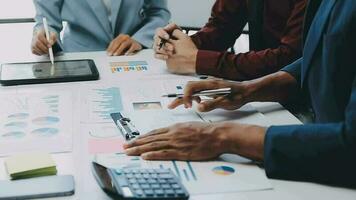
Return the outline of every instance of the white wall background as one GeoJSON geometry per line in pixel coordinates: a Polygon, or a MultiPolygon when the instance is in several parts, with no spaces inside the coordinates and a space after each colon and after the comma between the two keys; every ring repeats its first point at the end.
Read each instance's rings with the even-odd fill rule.
{"type": "Polygon", "coordinates": [[[33,5],[32,0],[0,0],[0,18],[30,18],[34,17],[35,13],[35,10],[33,5]]]}
{"type": "Polygon", "coordinates": [[[181,26],[200,27],[204,26],[205,24],[208,20],[210,16],[212,7],[215,1],[216,0],[168,0],[168,6],[172,14],[172,18],[171,21],[181,26]]]}

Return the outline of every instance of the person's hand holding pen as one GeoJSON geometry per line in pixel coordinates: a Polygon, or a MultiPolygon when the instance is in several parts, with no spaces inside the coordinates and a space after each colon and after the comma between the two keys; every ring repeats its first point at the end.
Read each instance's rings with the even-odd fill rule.
{"type": "MultiPolygon", "coordinates": [[[[213,159],[225,153],[237,154],[254,160],[261,161],[264,159],[264,144],[266,131],[266,127],[227,122],[213,123],[191,122],[185,122],[154,130],[124,144],[125,153],[130,156],[140,156],[146,160],[191,160],[196,161],[213,159]]],[[[255,82],[235,82],[216,80],[210,80],[208,81],[190,82],[185,86],[184,97],[175,99],[171,104],[169,108],[173,109],[178,106],[184,104],[186,108],[191,108],[193,99],[198,102],[198,110],[206,112],[218,108],[232,110],[240,107],[249,101],[253,101],[256,96],[255,92],[256,86],[255,82]],[[231,88],[230,94],[221,96],[219,94],[216,98],[208,100],[202,100],[197,94],[201,94],[208,90],[215,90],[225,88],[231,88]]]]}
{"type": "Polygon", "coordinates": [[[179,29],[177,30],[181,30],[182,29],[175,24],[171,23],[172,24],[168,24],[166,27],[162,28],[158,28],[154,37],[154,43],[153,48],[155,52],[155,56],[157,59],[166,60],[170,57],[168,56],[172,56],[174,52],[174,47],[169,41],[174,30],[179,29]]]}
{"type": "MultiPolygon", "coordinates": [[[[267,128],[259,126],[244,124],[227,122],[213,123],[189,122],[177,124],[167,127],[154,130],[135,139],[125,144],[124,147],[126,154],[132,156],[140,156],[147,160],[206,160],[214,158],[224,153],[237,154],[244,157],[259,161],[263,161],[264,157],[264,144],[267,128]]],[[[191,108],[193,100],[198,102],[198,110],[202,112],[207,112],[218,108],[222,109],[231,110],[237,109],[247,103],[258,101],[267,102],[286,101],[295,94],[298,88],[296,79],[288,73],[283,71],[250,81],[238,82],[219,80],[213,80],[190,82],[185,86],[183,98],[177,98],[168,106],[171,110],[183,104],[186,108],[191,108]],[[216,95],[214,98],[206,100],[200,98],[198,94],[206,94],[208,90],[215,90],[224,88],[230,88],[230,93],[226,95],[216,95]]]]}
{"type": "Polygon", "coordinates": [[[56,42],[57,41],[57,37],[56,33],[52,32],[50,32],[50,38],[51,39],[47,40],[44,28],[42,28],[35,31],[34,32],[32,40],[31,49],[33,54],[41,56],[41,55],[45,55],[49,54],[49,48],[53,46],[56,42]]]}
{"type": "Polygon", "coordinates": [[[248,82],[238,82],[218,80],[209,80],[205,81],[196,81],[190,82],[185,86],[183,98],[177,98],[167,107],[170,109],[174,109],[179,106],[183,104],[185,108],[192,108],[192,102],[195,101],[198,103],[197,107],[198,111],[203,112],[207,112],[218,108],[228,110],[235,110],[239,108],[245,104],[252,101],[252,88],[248,82]],[[198,96],[193,95],[202,91],[222,89],[223,88],[230,88],[230,94],[224,95],[217,95],[210,99],[206,100],[203,100],[198,96]]]}
{"type": "Polygon", "coordinates": [[[173,73],[182,74],[192,74],[196,73],[196,62],[198,51],[198,49],[192,40],[187,34],[183,33],[181,29],[177,25],[173,24],[168,24],[165,28],[161,28],[157,29],[156,34],[154,39],[154,43],[155,57],[158,59],[165,60],[167,63],[168,70],[173,73]]]}

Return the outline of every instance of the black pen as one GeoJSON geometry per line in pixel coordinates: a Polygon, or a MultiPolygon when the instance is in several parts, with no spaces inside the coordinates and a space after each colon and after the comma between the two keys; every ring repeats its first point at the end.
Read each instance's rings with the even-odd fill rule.
{"type": "Polygon", "coordinates": [[[163,47],[163,46],[169,41],[165,39],[161,39],[161,41],[159,45],[159,49],[160,51],[163,47]]]}
{"type": "MultiPolygon", "coordinates": [[[[231,88],[220,88],[222,89],[208,90],[201,91],[192,95],[193,97],[202,96],[211,96],[226,95],[231,94],[231,88]]],[[[179,94],[175,93],[173,94],[167,94],[162,96],[162,97],[175,98],[181,98],[185,95],[181,93],[179,94]]]]}

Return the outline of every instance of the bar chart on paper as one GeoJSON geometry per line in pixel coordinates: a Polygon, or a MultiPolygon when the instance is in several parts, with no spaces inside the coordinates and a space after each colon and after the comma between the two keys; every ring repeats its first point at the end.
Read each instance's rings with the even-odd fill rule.
{"type": "Polygon", "coordinates": [[[198,178],[193,167],[192,166],[191,162],[187,161],[188,162],[182,162],[178,167],[177,161],[171,161],[171,165],[169,166],[161,164],[158,166],[162,169],[169,169],[173,171],[179,179],[180,179],[187,182],[193,181],[197,181],[198,179],[198,178]]]}
{"type": "Polygon", "coordinates": [[[120,90],[118,87],[99,87],[95,88],[91,88],[87,97],[87,99],[89,106],[88,121],[94,123],[111,123],[112,121],[111,117],[110,116],[111,113],[119,112],[123,110],[123,106],[122,101],[120,90]]]}
{"type": "Polygon", "coordinates": [[[119,73],[136,72],[141,72],[148,71],[148,63],[145,61],[129,61],[127,62],[111,62],[110,64],[111,72],[114,73],[119,73]]]}
{"type": "Polygon", "coordinates": [[[190,185],[199,185],[201,184],[199,175],[198,175],[196,170],[195,168],[190,161],[161,161],[157,162],[153,161],[147,161],[146,164],[151,167],[156,168],[164,169],[168,169],[172,171],[188,189],[190,185]]]}

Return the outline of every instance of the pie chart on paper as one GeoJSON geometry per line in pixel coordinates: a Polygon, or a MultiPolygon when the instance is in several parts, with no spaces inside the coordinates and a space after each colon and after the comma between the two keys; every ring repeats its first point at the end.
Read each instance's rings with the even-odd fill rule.
{"type": "Polygon", "coordinates": [[[59,130],[55,128],[42,128],[34,130],[31,133],[37,136],[42,137],[49,137],[57,135],[59,132],[59,130]]]}
{"type": "Polygon", "coordinates": [[[16,128],[20,129],[25,128],[27,127],[27,123],[23,122],[12,122],[5,124],[4,127],[9,128],[16,128]]]}
{"type": "Polygon", "coordinates": [[[216,166],[218,167],[214,167],[212,171],[216,174],[219,175],[224,175],[222,176],[231,175],[235,173],[235,169],[231,167],[227,166],[216,166]]]}
{"type": "Polygon", "coordinates": [[[25,137],[25,133],[20,131],[12,131],[14,132],[9,132],[2,135],[3,138],[10,139],[16,139],[25,137]]]}
{"type": "Polygon", "coordinates": [[[14,113],[16,114],[12,114],[8,116],[9,119],[14,120],[23,120],[28,118],[29,116],[29,114],[27,113],[14,113]]]}
{"type": "Polygon", "coordinates": [[[34,124],[43,126],[55,124],[59,122],[61,120],[57,117],[48,116],[44,117],[40,117],[33,120],[32,121],[34,124]]]}

